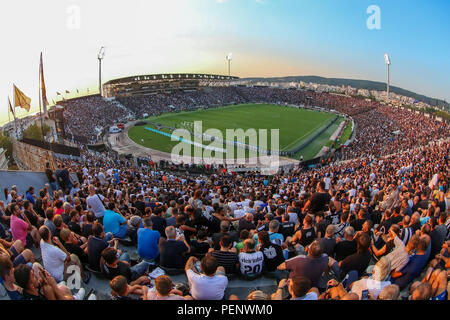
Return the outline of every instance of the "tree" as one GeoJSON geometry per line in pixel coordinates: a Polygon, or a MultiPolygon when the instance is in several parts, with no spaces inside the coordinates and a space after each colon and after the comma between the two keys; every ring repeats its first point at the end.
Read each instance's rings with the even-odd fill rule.
{"type": "MultiPolygon", "coordinates": [[[[45,139],[43,139],[41,127],[35,123],[35,124],[30,125],[24,132],[23,136],[26,138],[43,141],[45,139]]],[[[50,127],[49,126],[44,124],[43,130],[44,132],[44,137],[50,131],[50,127]]]]}
{"type": "Polygon", "coordinates": [[[2,149],[6,150],[6,157],[9,161],[12,157],[12,143],[9,137],[5,136],[0,132],[0,148],[4,148],[2,149]]]}

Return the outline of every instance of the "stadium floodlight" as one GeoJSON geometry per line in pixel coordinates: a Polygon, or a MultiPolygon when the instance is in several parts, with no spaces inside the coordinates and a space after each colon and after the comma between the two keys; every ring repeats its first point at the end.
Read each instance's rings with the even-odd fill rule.
{"type": "Polygon", "coordinates": [[[101,79],[102,72],[102,68],[101,70],[102,64],[102,60],[104,59],[105,55],[105,47],[102,46],[98,54],[99,66],[99,88],[100,96],[102,96],[102,77],[101,79]]]}
{"type": "Polygon", "coordinates": [[[232,57],[232,53],[230,53],[226,56],[226,60],[228,61],[228,72],[229,70],[228,74],[230,78],[231,76],[231,65],[232,57]]]}
{"type": "Polygon", "coordinates": [[[387,53],[384,55],[386,64],[389,65],[391,64],[389,55],[387,53]]]}
{"type": "Polygon", "coordinates": [[[386,64],[387,64],[387,96],[386,100],[387,104],[389,103],[389,99],[390,83],[390,67],[391,63],[389,55],[386,53],[384,56],[386,64]]]}

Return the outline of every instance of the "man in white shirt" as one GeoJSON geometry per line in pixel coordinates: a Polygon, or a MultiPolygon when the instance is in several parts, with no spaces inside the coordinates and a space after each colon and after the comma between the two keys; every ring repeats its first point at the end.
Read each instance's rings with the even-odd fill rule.
{"type": "Polygon", "coordinates": [[[224,299],[224,295],[228,284],[228,279],[225,274],[225,269],[222,267],[218,267],[217,259],[213,256],[208,254],[202,259],[200,266],[201,271],[197,269],[196,265],[198,265],[199,260],[193,256],[187,261],[185,269],[191,291],[192,297],[196,300],[220,300],[224,299]]]}
{"type": "Polygon", "coordinates": [[[246,213],[246,211],[242,209],[237,209],[239,210],[234,210],[234,218],[239,218],[243,217],[246,213]]]}
{"type": "Polygon", "coordinates": [[[91,185],[89,187],[89,193],[90,195],[86,198],[86,202],[89,210],[93,212],[96,217],[97,218],[101,218],[103,217],[106,210],[103,204],[103,200],[105,199],[102,195],[96,194],[96,191],[95,186],[91,185]]]}
{"type": "Polygon", "coordinates": [[[102,186],[106,184],[106,177],[104,173],[103,174],[103,170],[101,170],[98,175],[98,178],[102,186]]]}
{"type": "Polygon", "coordinates": [[[75,255],[71,255],[62,244],[57,237],[54,237],[52,243],[51,232],[47,226],[43,226],[38,230],[41,237],[40,247],[42,259],[44,267],[54,279],[58,282],[62,282],[64,279],[64,275],[70,265],[75,265],[78,269],[82,278],[87,280],[84,274],[79,258],[75,255]]]}

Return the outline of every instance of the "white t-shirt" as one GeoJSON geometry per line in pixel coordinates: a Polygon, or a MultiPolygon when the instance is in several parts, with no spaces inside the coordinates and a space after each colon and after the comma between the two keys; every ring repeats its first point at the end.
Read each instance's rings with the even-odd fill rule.
{"type": "Polygon", "coordinates": [[[290,299],[293,300],[318,300],[318,296],[317,296],[316,292],[310,292],[308,293],[304,296],[302,297],[290,299]]]}
{"type": "Polygon", "coordinates": [[[234,202],[229,202],[228,205],[231,209],[232,213],[235,211],[233,210],[237,210],[238,208],[237,204],[234,202]]]}
{"type": "Polygon", "coordinates": [[[244,216],[246,212],[244,211],[246,210],[240,209],[236,210],[234,210],[234,217],[236,218],[240,218],[244,216]]]}
{"type": "Polygon", "coordinates": [[[264,259],[264,254],[260,251],[259,251],[251,253],[241,252],[239,255],[240,270],[243,275],[257,275],[261,273],[264,259]]]}
{"type": "Polygon", "coordinates": [[[100,182],[102,185],[106,184],[106,179],[104,178],[106,178],[103,172],[101,172],[98,174],[98,178],[100,182]]]}
{"type": "Polygon", "coordinates": [[[352,292],[358,294],[360,300],[362,295],[362,291],[367,290],[369,290],[370,293],[374,299],[377,299],[383,288],[391,284],[391,282],[387,281],[378,281],[368,278],[366,279],[362,279],[353,283],[352,290],[352,292]]]}
{"type": "Polygon", "coordinates": [[[289,217],[289,222],[292,223],[296,223],[294,224],[298,223],[298,214],[295,212],[290,212],[288,213],[289,217]]]}
{"type": "Polygon", "coordinates": [[[324,180],[325,184],[325,190],[329,190],[330,189],[331,179],[328,177],[327,176],[324,180]]]}
{"type": "Polygon", "coordinates": [[[186,273],[188,279],[192,297],[196,300],[219,300],[223,299],[225,291],[227,287],[228,283],[228,278],[224,275],[216,275],[212,277],[209,277],[203,274],[198,274],[191,270],[187,270],[186,273]]]}
{"type": "Polygon", "coordinates": [[[55,279],[57,283],[63,281],[64,275],[63,276],[64,270],[64,263],[67,257],[66,253],[59,248],[53,245],[49,244],[42,240],[41,239],[40,245],[42,260],[45,268],[49,273],[55,279]]]}
{"type": "Polygon", "coordinates": [[[99,195],[95,194],[95,195],[87,197],[86,202],[88,206],[88,209],[94,213],[97,218],[102,217],[104,216],[105,208],[102,202],[105,198],[101,195],[99,195]]]}

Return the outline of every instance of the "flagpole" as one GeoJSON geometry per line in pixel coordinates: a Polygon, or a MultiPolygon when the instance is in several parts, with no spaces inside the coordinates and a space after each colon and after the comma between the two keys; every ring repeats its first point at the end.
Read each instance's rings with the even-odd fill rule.
{"type": "MultiPolygon", "coordinates": [[[[41,64],[42,60],[41,60],[40,59],[39,76],[39,89],[38,96],[39,104],[40,116],[41,128],[42,138],[45,143],[45,139],[43,127],[42,111],[41,98],[41,81],[42,63],[41,64]]],[[[42,51],[41,53],[41,59],[42,59],[42,51]]]]}

